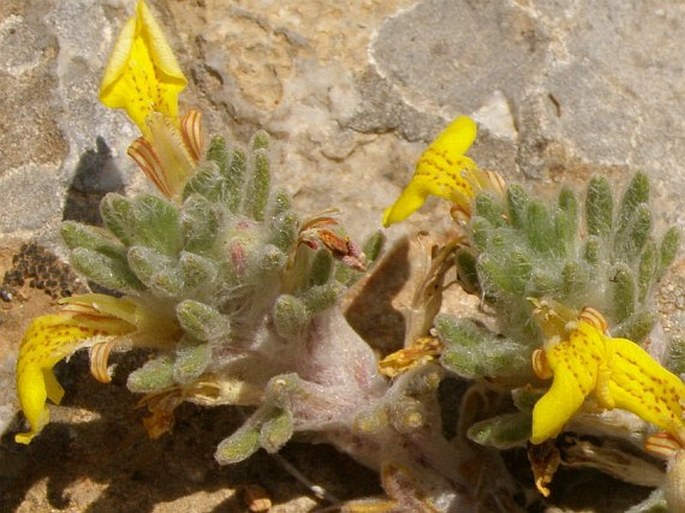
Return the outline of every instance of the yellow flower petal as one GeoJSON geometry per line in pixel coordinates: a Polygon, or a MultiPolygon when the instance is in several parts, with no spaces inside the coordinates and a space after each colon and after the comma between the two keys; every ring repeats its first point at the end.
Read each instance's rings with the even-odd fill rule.
{"type": "Polygon", "coordinates": [[[446,199],[468,210],[468,206],[475,193],[472,184],[479,182],[478,178],[468,176],[477,172],[477,165],[463,154],[469,149],[476,137],[477,129],[475,122],[466,116],[460,116],[445,128],[421,156],[417,164],[414,176],[395,203],[384,212],[383,223],[385,227],[405,219],[421,207],[429,194],[446,199]]]}
{"type": "Polygon", "coordinates": [[[608,409],[619,408],[633,413],[663,430],[678,437],[684,430],[682,402],[685,398],[685,385],[682,380],[664,368],[643,349],[630,340],[610,337],[604,332],[606,325],[600,313],[586,308],[566,339],[553,344],[545,350],[545,359],[554,376],[553,385],[534,407],[531,442],[538,444],[549,438],[555,437],[579,409],[587,396],[592,393],[601,407],[608,409]]]}
{"type": "Polygon", "coordinates": [[[47,397],[56,404],[60,402],[64,392],[54,376],[52,369],[56,363],[79,348],[80,342],[97,334],[97,330],[75,324],[73,319],[60,314],[51,314],[34,319],[24,336],[20,349],[16,370],[17,391],[21,407],[31,428],[29,432],[17,434],[14,439],[19,443],[28,444],[35,435],[39,433],[49,420],[49,412],[45,405],[47,397]]]}
{"type": "Polygon", "coordinates": [[[585,321],[579,321],[576,329],[570,335],[568,340],[556,344],[546,350],[547,361],[554,374],[554,380],[551,388],[536,404],[533,411],[533,425],[531,443],[538,444],[549,438],[557,436],[564,426],[579,410],[588,394],[595,388],[599,371],[599,355],[603,353],[603,344],[598,331],[585,321]]]}
{"type": "Polygon", "coordinates": [[[135,319],[134,303],[122,298],[114,298],[99,294],[86,294],[65,300],[66,306],[64,310],[57,314],[44,315],[33,320],[25,334],[20,347],[16,368],[16,385],[20,405],[30,426],[30,431],[15,435],[16,442],[27,444],[39,433],[49,420],[49,412],[45,404],[47,398],[58,405],[65,393],[52,372],[56,363],[83,347],[91,345],[101,336],[119,336],[132,332],[136,326],[124,319],[135,319]],[[97,309],[98,302],[102,310],[97,309]]]}
{"type": "Polygon", "coordinates": [[[143,0],[139,0],[136,10],[136,16],[127,22],[119,36],[112,51],[100,88],[100,100],[106,106],[112,108],[123,108],[145,136],[149,136],[150,130],[146,123],[146,118],[153,112],[159,112],[180,126],[178,114],[178,95],[186,87],[187,82],[170,47],[159,26],[143,0]]]}
{"type": "Polygon", "coordinates": [[[665,369],[638,345],[627,339],[611,338],[610,343],[611,353],[607,363],[610,371],[609,392],[616,407],[633,412],[644,420],[657,426],[664,431],[675,434],[679,433],[683,427],[683,409],[681,402],[685,397],[685,384],[676,376],[665,369]]]}

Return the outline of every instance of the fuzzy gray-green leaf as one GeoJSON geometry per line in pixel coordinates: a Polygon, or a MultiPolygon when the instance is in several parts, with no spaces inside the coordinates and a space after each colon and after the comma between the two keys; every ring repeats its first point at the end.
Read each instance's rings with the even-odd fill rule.
{"type": "Polygon", "coordinates": [[[586,196],[586,219],[587,229],[589,234],[601,237],[608,237],[612,231],[613,221],[613,198],[609,181],[603,176],[593,176],[588,184],[586,196]]]}
{"type": "Polygon", "coordinates": [[[193,300],[185,300],[177,305],[176,312],[179,322],[186,333],[199,340],[207,341],[212,340],[226,336],[230,331],[230,320],[213,307],[209,305],[193,300]]]}
{"type": "Polygon", "coordinates": [[[206,342],[196,340],[191,337],[186,336],[177,344],[176,351],[176,357],[173,366],[173,378],[175,382],[182,385],[190,383],[197,379],[205,370],[211,361],[212,352],[210,345],[206,342]]]}
{"type": "Polygon", "coordinates": [[[467,437],[478,444],[502,450],[506,450],[518,447],[525,447],[532,431],[532,418],[530,414],[520,412],[515,413],[504,414],[472,424],[467,431],[467,437]]]}
{"type": "Polygon", "coordinates": [[[679,248],[680,234],[676,227],[671,227],[666,232],[663,237],[660,247],[660,252],[659,264],[657,273],[657,277],[661,278],[668,268],[675,260],[679,248]]]}
{"type": "Polygon", "coordinates": [[[640,302],[644,302],[651,287],[657,275],[657,269],[659,262],[659,253],[656,245],[654,242],[650,241],[645,247],[640,259],[638,270],[638,298],[640,302]]]}
{"type": "Polygon", "coordinates": [[[253,151],[248,168],[248,180],[246,186],[244,199],[243,212],[254,219],[260,221],[264,220],[266,208],[269,199],[270,181],[270,163],[266,148],[261,148],[253,151]]]}
{"type": "Polygon", "coordinates": [[[183,234],[184,248],[189,251],[200,252],[204,252],[210,250],[213,246],[217,237],[219,226],[219,215],[214,205],[203,196],[197,194],[193,194],[184,202],[180,216],[180,222],[183,234]]]}
{"type": "Polygon", "coordinates": [[[273,315],[275,327],[278,334],[285,338],[291,338],[299,335],[310,319],[311,315],[303,301],[291,295],[284,294],[278,297],[273,309],[273,315]]]}
{"type": "Polygon", "coordinates": [[[294,432],[294,424],[292,414],[286,409],[277,408],[262,424],[260,430],[260,445],[269,453],[274,453],[281,449],[290,439],[294,432]]]}
{"type": "Polygon", "coordinates": [[[130,373],[127,379],[127,387],[131,392],[138,393],[154,393],[174,386],[173,373],[173,366],[174,360],[172,356],[168,354],[163,354],[147,362],[140,368],[130,373]]]}
{"type": "Polygon", "coordinates": [[[507,204],[510,224],[515,228],[522,229],[526,224],[526,213],[528,206],[528,195],[523,187],[517,184],[511,184],[507,190],[507,204]]]}
{"type": "Polygon", "coordinates": [[[622,322],[632,315],[635,309],[636,291],[636,284],[631,269],[624,264],[619,264],[614,270],[612,282],[613,282],[613,318],[615,322],[622,322]]]}
{"type": "Polygon", "coordinates": [[[143,246],[134,246],[129,249],[127,256],[128,267],[133,271],[138,279],[147,286],[150,286],[153,276],[161,270],[167,269],[172,267],[175,263],[167,256],[162,254],[157,250],[143,246]]]}
{"type": "Polygon", "coordinates": [[[635,211],[639,205],[648,203],[649,197],[649,179],[645,173],[637,172],[628,185],[622,196],[619,207],[618,215],[617,232],[624,231],[632,218],[635,211]]]}
{"type": "Polygon", "coordinates": [[[102,286],[111,289],[122,291],[140,290],[144,287],[130,269],[124,255],[110,254],[105,254],[85,248],[77,248],[71,252],[70,260],[75,269],[82,273],[88,278],[102,286]]]}
{"type": "Polygon", "coordinates": [[[260,433],[258,429],[252,426],[244,426],[232,435],[222,441],[218,446],[214,456],[217,462],[222,465],[232,464],[237,463],[246,459],[256,452],[260,446],[260,433]]]}

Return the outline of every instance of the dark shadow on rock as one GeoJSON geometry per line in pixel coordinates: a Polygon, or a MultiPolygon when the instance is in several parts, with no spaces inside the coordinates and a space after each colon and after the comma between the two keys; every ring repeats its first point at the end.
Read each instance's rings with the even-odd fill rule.
{"type": "Polygon", "coordinates": [[[98,226],[102,224],[99,212],[99,206],[102,199],[107,192],[124,192],[124,184],[122,176],[112,157],[111,150],[102,137],[96,137],[96,149],[88,149],[82,154],[77,166],[74,176],[68,189],[63,214],[63,220],[72,220],[98,226]]]}
{"type": "MultiPolygon", "coordinates": [[[[283,503],[308,494],[307,490],[266,453],[261,451],[242,463],[221,468],[212,457],[219,442],[240,426],[243,417],[236,409],[229,407],[204,408],[188,403],[183,404],[176,410],[174,431],[154,441],[149,438],[141,422],[148,411],[134,407],[140,397],[130,393],[125,386],[126,377],[131,370],[140,366],[148,355],[131,352],[111,358],[118,366],[112,383],[106,385],[95,382],[89,373],[87,353],[81,352],[57,368],[58,378],[65,388],[64,407],[77,409],[91,414],[71,414],[72,419],[84,415],[84,422],[59,423],[58,408],[52,407],[53,421],[27,447],[13,442],[14,432],[4,434],[0,445],[0,512],[14,512],[24,501],[29,490],[39,481],[47,480],[47,501],[54,509],[75,509],[91,513],[107,513],[152,512],[158,504],[171,502],[200,492],[210,493],[227,488],[242,490],[248,484],[258,484],[267,490],[274,504],[283,503]],[[86,507],[79,499],[85,492],[87,500],[93,494],[98,497],[86,507]],[[105,490],[87,492],[87,484],[105,490]]],[[[357,498],[362,495],[380,493],[376,474],[361,467],[330,447],[294,444],[283,449],[286,457],[317,484],[334,489],[333,493],[342,499],[357,498]]],[[[241,513],[247,510],[240,492],[226,499],[213,511],[225,513],[241,513]]]]}
{"type": "Polygon", "coordinates": [[[351,326],[373,347],[385,354],[401,348],[404,340],[405,326],[405,320],[402,314],[393,307],[391,303],[393,299],[402,289],[408,280],[410,271],[408,258],[409,250],[409,241],[405,238],[394,246],[388,254],[384,256],[346,312],[346,317],[351,326]]]}

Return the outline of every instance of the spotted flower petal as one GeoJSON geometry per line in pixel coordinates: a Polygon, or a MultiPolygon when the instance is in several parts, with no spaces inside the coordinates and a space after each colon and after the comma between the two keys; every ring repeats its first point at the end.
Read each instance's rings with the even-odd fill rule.
{"type": "Polygon", "coordinates": [[[105,383],[110,379],[107,369],[107,358],[114,344],[124,339],[131,345],[146,347],[167,347],[180,336],[180,330],[176,321],[149,310],[130,299],[113,297],[101,294],[87,294],[62,300],[64,306],[61,312],[42,316],[33,320],[26,332],[20,347],[16,370],[17,392],[20,404],[30,427],[30,431],[15,435],[16,442],[27,444],[36,436],[49,421],[49,412],[46,406],[47,398],[57,405],[65,394],[52,370],[56,363],[82,348],[91,348],[91,370],[94,376],[105,383]]]}
{"type": "Polygon", "coordinates": [[[136,15],[128,21],[118,38],[112,51],[100,88],[100,99],[103,104],[111,108],[123,108],[139,128],[145,137],[149,137],[150,129],[146,121],[151,112],[158,112],[172,120],[180,127],[178,111],[178,95],[187,86],[187,81],[180,68],[173,52],[159,26],[144,1],[139,0],[136,9],[136,15]]]}
{"type": "Polygon", "coordinates": [[[55,377],[52,369],[56,363],[81,348],[91,344],[96,336],[121,335],[134,329],[131,325],[121,320],[109,319],[101,325],[94,319],[90,319],[68,313],[60,313],[42,316],[33,320],[25,334],[20,348],[16,371],[16,382],[20,405],[30,426],[30,431],[15,435],[16,442],[27,444],[38,434],[49,421],[49,412],[45,404],[48,398],[54,403],[59,404],[65,393],[55,377]]]}
{"type": "Polygon", "coordinates": [[[588,395],[593,394],[599,405],[607,409],[620,408],[633,413],[667,432],[675,434],[681,433],[684,427],[682,401],[685,397],[685,384],[677,377],[664,368],[645,351],[630,340],[610,337],[604,332],[602,323],[596,322],[596,311],[592,316],[582,315],[565,339],[553,341],[544,351],[543,362],[549,369],[540,369],[540,354],[536,355],[536,372],[543,378],[549,371],[555,376],[551,388],[536,404],[533,411],[532,443],[538,444],[557,435],[580,408],[588,395]]]}
{"type": "Polygon", "coordinates": [[[420,157],[413,177],[394,204],[385,211],[382,225],[387,226],[404,220],[422,206],[428,195],[434,195],[450,201],[468,212],[470,204],[482,181],[481,172],[473,161],[464,155],[475,139],[477,131],[476,122],[465,116],[460,116],[451,123],[433,142],[420,157]]]}

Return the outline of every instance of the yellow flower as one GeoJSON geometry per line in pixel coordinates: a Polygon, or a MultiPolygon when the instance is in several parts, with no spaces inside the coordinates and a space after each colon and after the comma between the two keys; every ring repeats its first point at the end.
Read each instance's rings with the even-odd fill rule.
{"type": "Polygon", "coordinates": [[[680,402],[685,398],[685,386],[679,378],[664,368],[636,343],[626,339],[609,337],[606,333],[606,322],[600,314],[591,308],[585,308],[577,320],[567,327],[568,333],[564,338],[552,337],[546,348],[535,352],[533,356],[533,367],[540,378],[554,377],[552,386],[536,404],[533,411],[532,443],[539,444],[550,438],[557,436],[564,426],[579,410],[588,396],[592,393],[599,406],[608,409],[619,408],[633,413],[663,430],[676,435],[683,432],[683,407],[680,402]]]}
{"type": "Polygon", "coordinates": [[[434,195],[450,201],[467,214],[470,214],[470,205],[476,193],[485,187],[501,192],[503,184],[498,174],[480,170],[472,160],[464,155],[476,138],[477,128],[475,122],[466,116],[460,116],[447,126],[424,152],[419,159],[412,179],[392,206],[386,209],[383,218],[384,227],[404,220],[422,206],[428,195],[434,195]]]}
{"type": "Polygon", "coordinates": [[[178,95],[187,86],[187,81],[180,68],[173,52],[159,26],[144,1],[139,0],[136,9],[136,15],[127,22],[119,36],[112,51],[100,88],[100,101],[106,106],[112,108],[123,108],[145,136],[149,138],[150,130],[146,123],[148,116],[153,112],[159,112],[169,119],[178,121],[178,95]]]}
{"type": "Polygon", "coordinates": [[[131,144],[128,153],[163,194],[169,198],[177,198],[188,179],[193,174],[197,161],[203,156],[204,144],[200,112],[191,110],[183,118],[179,118],[178,96],[188,83],[162,31],[143,0],[139,0],[136,9],[136,15],[127,22],[119,36],[112,51],[100,88],[100,100],[107,107],[125,109],[129,117],[139,128],[143,136],[131,144]]]}
{"type": "Polygon", "coordinates": [[[27,444],[38,434],[49,421],[49,412],[46,406],[46,398],[59,405],[64,393],[52,370],[56,363],[80,349],[91,347],[91,371],[96,378],[104,382],[111,380],[107,371],[107,358],[114,344],[120,341],[120,337],[131,336],[129,342],[136,345],[158,346],[171,338],[177,337],[178,325],[142,308],[130,299],[116,298],[100,294],[86,294],[63,300],[66,305],[60,313],[44,315],[33,320],[26,331],[20,347],[16,368],[16,386],[20,405],[30,426],[30,431],[15,435],[15,442],[27,444]],[[147,340],[155,341],[152,345],[147,340]]]}

